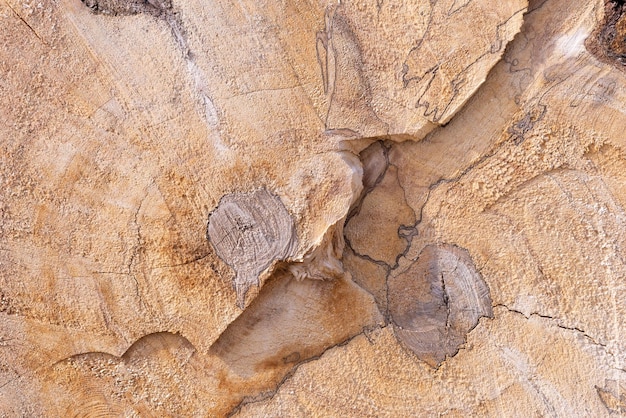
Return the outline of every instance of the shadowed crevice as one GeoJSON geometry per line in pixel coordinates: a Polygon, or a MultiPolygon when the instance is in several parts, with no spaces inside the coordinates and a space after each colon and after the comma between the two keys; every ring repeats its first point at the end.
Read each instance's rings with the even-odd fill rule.
{"type": "Polygon", "coordinates": [[[587,49],[597,58],[604,62],[626,71],[626,3],[622,0],[605,0],[604,13],[603,21],[599,23],[591,36],[587,39],[586,44],[587,49]]]}

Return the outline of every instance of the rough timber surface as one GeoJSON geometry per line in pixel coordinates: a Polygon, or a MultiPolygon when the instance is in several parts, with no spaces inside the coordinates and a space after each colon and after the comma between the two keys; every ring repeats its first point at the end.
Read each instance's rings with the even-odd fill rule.
{"type": "Polygon", "coordinates": [[[626,186],[626,73],[624,65],[626,6],[617,1],[518,0],[312,1],[2,0],[0,9],[0,415],[15,416],[618,416],[626,413],[626,186]]]}

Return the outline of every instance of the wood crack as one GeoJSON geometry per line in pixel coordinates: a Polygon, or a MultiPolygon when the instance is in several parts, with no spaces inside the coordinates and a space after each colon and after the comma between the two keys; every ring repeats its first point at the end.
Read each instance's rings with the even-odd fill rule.
{"type": "Polygon", "coordinates": [[[368,334],[378,330],[383,330],[389,325],[385,324],[384,326],[366,327],[359,333],[347,339],[333,345],[329,346],[323,350],[320,354],[305,360],[299,363],[290,370],[277,385],[275,388],[266,392],[252,397],[248,397],[243,400],[230,411],[227,415],[229,417],[236,416],[240,411],[243,406],[250,404],[263,402],[272,400],[279,391],[282,386],[291,379],[300,367],[306,364],[320,360],[329,352],[348,345],[357,337],[364,336],[370,344],[372,341],[368,334]]]}
{"type": "Polygon", "coordinates": [[[9,8],[20,20],[35,36],[44,46],[49,47],[51,46],[37,33],[37,32],[16,10],[10,5],[8,1],[5,0],[5,3],[9,8]]]}
{"type": "MultiPolygon", "coordinates": [[[[503,308],[512,313],[520,315],[527,319],[531,317],[537,317],[553,321],[555,325],[559,328],[566,330],[572,331],[578,333],[589,340],[593,344],[602,347],[606,349],[607,345],[598,341],[598,340],[589,334],[584,330],[578,327],[574,327],[563,325],[561,319],[548,315],[537,312],[532,312],[528,315],[518,310],[511,308],[504,304],[500,303],[492,305],[495,308],[503,308]]],[[[608,354],[614,355],[611,353],[607,350],[608,354]]]]}

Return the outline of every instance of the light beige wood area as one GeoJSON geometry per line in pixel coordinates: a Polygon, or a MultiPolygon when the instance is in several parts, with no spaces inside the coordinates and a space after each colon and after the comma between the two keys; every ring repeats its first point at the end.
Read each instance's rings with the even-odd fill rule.
{"type": "Polygon", "coordinates": [[[514,0],[313,1],[1,0],[0,5],[0,387],[0,415],[13,416],[617,416],[626,413],[626,156],[626,7],[618,1],[514,0]]]}

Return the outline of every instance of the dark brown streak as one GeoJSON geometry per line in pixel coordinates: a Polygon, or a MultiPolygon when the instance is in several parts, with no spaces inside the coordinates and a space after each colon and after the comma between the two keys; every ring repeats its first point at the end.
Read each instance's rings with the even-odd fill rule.
{"type": "Polygon", "coordinates": [[[48,43],[45,41],[43,39],[29,23],[5,0],[5,3],[11,10],[22,22],[37,38],[41,43],[47,47],[49,47],[48,43]]]}
{"type": "Polygon", "coordinates": [[[362,335],[372,344],[372,341],[368,334],[376,330],[383,330],[387,325],[383,326],[364,327],[361,332],[336,344],[327,347],[318,355],[311,357],[300,362],[293,367],[281,380],[274,389],[266,391],[254,396],[247,396],[234,407],[226,416],[231,417],[239,413],[242,407],[248,404],[257,403],[273,399],[278,392],[282,385],[290,379],[302,365],[321,359],[327,352],[333,349],[346,346],[354,339],[362,335]]]}

